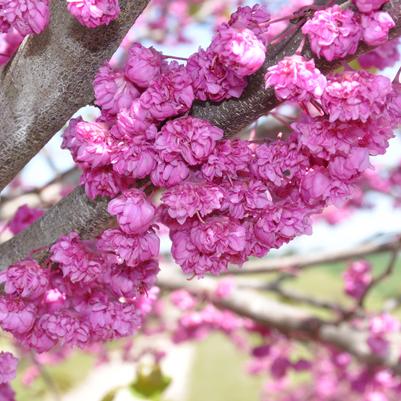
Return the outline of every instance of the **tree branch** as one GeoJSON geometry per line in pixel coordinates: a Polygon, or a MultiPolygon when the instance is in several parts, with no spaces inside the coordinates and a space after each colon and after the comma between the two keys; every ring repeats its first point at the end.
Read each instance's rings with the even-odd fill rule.
{"type": "Polygon", "coordinates": [[[393,245],[390,260],[385,270],[380,274],[374,278],[372,280],[363,293],[358,302],[358,306],[361,308],[365,307],[366,300],[371,290],[391,275],[394,271],[398,257],[399,252],[400,250],[401,240],[398,238],[393,245]]]}
{"type": "MultiPolygon", "coordinates": [[[[266,291],[275,294],[284,300],[287,300],[292,303],[308,305],[319,309],[323,309],[334,313],[338,313],[345,316],[348,312],[343,305],[325,300],[316,298],[313,296],[307,295],[291,288],[285,288],[282,284],[282,280],[275,280],[272,282],[262,282],[259,280],[245,281],[241,280],[236,282],[238,288],[242,288],[255,290],[264,292],[266,291]]],[[[290,277],[285,277],[283,278],[287,279],[290,277]]]]}
{"type": "Polygon", "coordinates": [[[389,353],[382,357],[372,353],[366,342],[367,332],[357,330],[346,323],[337,324],[317,318],[305,311],[272,300],[253,291],[235,288],[226,298],[222,299],[214,297],[218,282],[209,278],[188,281],[179,274],[170,273],[175,268],[165,265],[158,277],[158,285],[161,289],[172,291],[177,289],[184,288],[197,296],[206,297],[218,307],[232,311],[243,317],[247,317],[269,328],[273,328],[290,337],[304,341],[314,341],[333,346],[340,350],[348,352],[359,360],[372,366],[383,366],[389,368],[397,374],[401,374],[401,365],[397,351],[401,343],[401,336],[393,338],[389,353]]]}
{"type": "MultiPolygon", "coordinates": [[[[49,214],[60,220],[52,220],[48,215],[41,218],[23,233],[0,245],[0,269],[17,260],[23,255],[27,255],[32,248],[38,248],[46,245],[44,238],[55,239],[69,231],[71,226],[71,217],[80,224],[73,226],[74,229],[85,237],[98,235],[105,228],[100,224],[92,224],[93,220],[103,222],[106,226],[111,223],[106,211],[105,200],[101,201],[103,207],[87,206],[93,203],[86,200],[83,191],[76,191],[66,200],[50,209],[49,214]],[[43,237],[39,235],[42,231],[46,232],[43,237]]],[[[248,87],[244,95],[238,100],[231,100],[216,104],[209,103],[195,104],[192,110],[192,115],[207,119],[212,123],[224,129],[226,137],[230,137],[241,130],[245,126],[262,115],[266,114],[279,104],[271,89],[264,90],[263,76],[267,68],[275,64],[285,56],[294,54],[302,39],[301,33],[297,32],[286,40],[268,49],[268,56],[261,70],[250,78],[248,87]]],[[[401,35],[401,0],[393,0],[385,6],[397,25],[391,32],[392,37],[401,35]]],[[[317,60],[317,66],[326,73],[338,67],[338,63],[331,63],[321,60],[317,60]]],[[[369,50],[365,45],[360,45],[357,55],[369,50]]],[[[312,56],[307,48],[304,52],[308,57],[312,56]]]]}
{"type": "Polygon", "coordinates": [[[114,221],[107,212],[107,199],[99,199],[95,202],[88,199],[82,187],[78,187],[71,194],[49,210],[46,214],[27,229],[0,246],[0,269],[3,269],[14,262],[28,256],[32,250],[36,250],[55,242],[59,236],[75,230],[81,234],[86,238],[93,238],[100,232],[109,226],[114,221]]]}
{"type": "Polygon", "coordinates": [[[300,269],[350,260],[357,258],[365,257],[372,254],[387,252],[394,250],[394,245],[398,242],[398,238],[393,237],[384,242],[379,243],[374,241],[361,245],[355,248],[349,249],[342,251],[326,251],[318,253],[312,252],[305,255],[294,255],[288,256],[254,260],[247,262],[240,268],[236,267],[222,274],[223,275],[244,275],[261,274],[283,272],[295,272],[300,269]]]}
{"type": "Polygon", "coordinates": [[[123,0],[120,2],[122,10],[120,17],[108,26],[91,29],[82,26],[68,13],[64,1],[51,1],[51,24],[41,35],[29,37],[22,45],[14,59],[0,73],[0,115],[1,119],[0,134],[0,192],[80,107],[87,105],[93,97],[92,82],[99,65],[110,58],[123,38],[150,0],[123,0]]]}

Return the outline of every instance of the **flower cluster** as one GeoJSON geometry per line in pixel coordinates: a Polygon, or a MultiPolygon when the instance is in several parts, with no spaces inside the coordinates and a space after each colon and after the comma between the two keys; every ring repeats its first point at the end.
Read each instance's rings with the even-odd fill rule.
{"type": "Polygon", "coordinates": [[[312,51],[318,56],[323,57],[330,61],[343,58],[355,54],[360,40],[363,40],[368,46],[375,46],[383,44],[387,42],[389,30],[395,26],[394,21],[388,13],[383,11],[377,11],[385,1],[372,1],[356,0],[356,4],[359,10],[363,14],[355,13],[349,9],[343,10],[340,6],[336,5],[316,12],[313,17],[306,22],[302,28],[302,32],[308,36],[312,51]]]}
{"type": "MultiPolygon", "coordinates": [[[[42,352],[59,344],[81,346],[130,334],[140,326],[149,307],[145,296],[155,284],[158,267],[159,242],[157,231],[162,224],[168,227],[172,245],[172,255],[187,276],[201,276],[225,272],[230,264],[240,265],[250,257],[260,257],[300,235],[311,233],[311,216],[320,212],[329,204],[340,204],[350,197],[354,184],[370,166],[368,156],[384,153],[395,127],[400,123],[401,89],[387,78],[362,71],[347,70],[324,77],[312,61],[299,56],[288,57],[267,71],[267,85],[273,87],[279,100],[290,100],[300,104],[303,111],[288,137],[271,142],[224,139],[224,131],[210,122],[188,114],[195,100],[219,101],[241,95],[248,77],[263,65],[266,48],[264,22],[270,18],[259,6],[240,8],[229,21],[219,27],[209,47],[191,56],[185,65],[172,61],[154,49],[137,44],[133,45],[123,66],[116,68],[107,63],[101,67],[94,80],[95,101],[102,111],[96,121],[88,122],[79,118],[71,120],[63,135],[63,147],[68,148],[83,172],[81,180],[89,197],[105,196],[111,198],[107,209],[117,227],[106,230],[97,240],[84,241],[74,232],[61,238],[52,246],[46,270],[30,259],[9,267],[2,277],[6,293],[0,300],[0,325],[29,347],[42,352]],[[156,206],[156,191],[161,191],[160,204],[156,206]]],[[[316,13],[308,25],[311,31],[337,36],[318,51],[328,59],[343,57],[357,45],[363,31],[352,12],[344,12],[336,6],[316,13]],[[313,27],[314,18],[323,26],[313,27]]],[[[356,297],[367,280],[354,268],[346,279],[352,288],[347,292],[356,297]]],[[[207,310],[205,319],[215,328],[226,318],[219,312],[207,310]]],[[[182,337],[199,329],[190,322],[183,322],[182,337]]],[[[191,305],[188,298],[182,304],[191,305]]]]}
{"type": "Polygon", "coordinates": [[[240,7],[231,17],[228,23],[220,26],[210,46],[205,50],[201,49],[190,57],[187,64],[187,70],[192,78],[195,96],[200,100],[209,100],[217,102],[226,99],[240,97],[246,86],[245,78],[259,69],[265,60],[266,44],[266,38],[268,26],[261,23],[269,21],[270,14],[259,5],[251,7],[240,7]]]}
{"type": "Polygon", "coordinates": [[[358,300],[365,292],[372,280],[371,267],[370,263],[364,260],[360,261],[356,261],[350,264],[350,265],[344,273],[344,277],[345,289],[346,294],[358,300]]]}
{"type": "Polygon", "coordinates": [[[385,313],[372,317],[369,322],[369,336],[367,340],[368,345],[372,351],[376,354],[380,356],[384,356],[388,353],[389,349],[389,345],[388,336],[395,332],[399,331],[400,327],[400,323],[397,319],[386,313],[385,313]]]}
{"type": "MultiPolygon", "coordinates": [[[[238,215],[240,208],[244,217],[270,203],[267,188],[262,182],[248,188],[245,180],[239,181],[237,188],[231,189],[221,175],[230,170],[238,178],[249,171],[250,148],[245,141],[232,142],[223,141],[223,131],[207,121],[186,115],[197,97],[190,66],[167,61],[165,57],[154,49],[135,44],[130,50],[125,66],[117,70],[106,64],[101,67],[93,82],[96,101],[103,111],[97,121],[87,122],[79,118],[72,120],[63,135],[63,146],[70,150],[75,161],[84,170],[81,180],[89,197],[106,196],[113,198],[108,204],[108,212],[115,217],[118,227],[106,230],[97,240],[83,241],[75,231],[58,239],[50,250],[50,256],[44,268],[29,258],[9,267],[1,276],[5,291],[0,300],[0,326],[10,332],[25,346],[43,352],[60,345],[81,347],[91,343],[129,335],[140,326],[151,305],[145,298],[155,283],[158,267],[159,239],[156,232],[158,222],[170,223],[174,249],[189,247],[188,254],[176,253],[177,260],[181,258],[183,269],[190,274],[224,270],[229,261],[243,261],[247,232],[238,219],[230,217],[229,210],[238,215]],[[144,191],[153,187],[168,188],[163,199],[163,207],[157,210],[144,191]],[[228,202],[223,205],[223,197],[229,191],[233,203],[245,203],[237,208],[228,202]],[[147,188],[135,188],[135,184],[146,178],[150,180],[147,188]],[[189,229],[191,233],[186,242],[179,240],[189,229]],[[228,210],[210,217],[214,210],[228,210]],[[188,202],[195,202],[190,208],[188,202]]],[[[252,11],[245,7],[237,16],[235,28],[225,24],[214,39],[209,51],[218,51],[222,58],[216,61],[240,81],[260,67],[264,59],[265,46],[245,24],[246,20],[256,30],[252,11]]],[[[230,87],[231,77],[226,75],[217,77],[225,88],[230,87]]]]}
{"type": "Polygon", "coordinates": [[[120,12],[119,1],[117,0],[67,0],[67,7],[69,12],[83,25],[89,28],[95,28],[102,25],[107,25],[118,17],[120,12]]]}
{"type": "Polygon", "coordinates": [[[1,274],[0,282],[4,283],[4,294],[0,301],[0,324],[3,329],[10,332],[25,346],[40,352],[47,351],[59,345],[83,347],[95,342],[104,341],[129,335],[138,329],[149,312],[149,308],[143,299],[153,287],[158,270],[158,263],[152,258],[158,254],[158,241],[154,241],[152,250],[143,243],[141,250],[131,248],[123,234],[106,231],[99,242],[99,250],[94,241],[82,241],[77,234],[73,232],[57,241],[51,248],[50,262],[48,268],[42,268],[35,260],[27,259],[11,266],[1,274]],[[123,253],[124,245],[128,245],[129,257],[123,253]],[[115,254],[121,249],[122,256],[115,254]],[[114,242],[111,251],[110,240],[114,242]]]}
{"type": "Polygon", "coordinates": [[[301,102],[306,102],[314,98],[319,98],[322,96],[326,86],[326,77],[316,68],[313,60],[306,60],[303,56],[296,55],[283,58],[278,64],[269,68],[265,76],[266,87],[273,86],[277,97],[281,100],[289,100],[301,102]]]}

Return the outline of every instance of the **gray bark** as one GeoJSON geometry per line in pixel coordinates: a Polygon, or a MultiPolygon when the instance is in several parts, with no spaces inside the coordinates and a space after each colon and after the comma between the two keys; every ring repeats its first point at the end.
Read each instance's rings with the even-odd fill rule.
{"type": "Polygon", "coordinates": [[[99,65],[110,58],[123,38],[150,0],[120,0],[122,11],[120,17],[109,25],[95,29],[89,29],[80,25],[68,12],[64,1],[57,0],[51,2],[51,21],[49,27],[40,35],[29,37],[19,50],[14,58],[0,73],[0,192],[31,159],[68,120],[77,110],[91,102],[93,98],[92,82],[99,65]]]}

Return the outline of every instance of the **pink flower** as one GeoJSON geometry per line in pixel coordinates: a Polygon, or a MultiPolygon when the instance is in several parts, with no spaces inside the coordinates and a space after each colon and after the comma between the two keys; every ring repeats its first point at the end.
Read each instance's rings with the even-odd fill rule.
{"type": "Polygon", "coordinates": [[[131,143],[127,142],[121,142],[115,149],[111,162],[114,170],[121,175],[126,175],[136,179],[141,179],[146,177],[153,171],[156,166],[156,158],[153,146],[147,143],[143,143],[142,145],[136,145],[131,143]]]}
{"type": "Polygon", "coordinates": [[[0,18],[3,18],[8,24],[14,28],[23,36],[31,34],[39,34],[45,29],[49,21],[49,5],[48,0],[0,0],[0,18]]]}
{"type": "Polygon", "coordinates": [[[1,16],[0,19],[0,67],[8,62],[18,49],[24,38],[15,28],[11,28],[6,32],[1,32],[1,16]]]}
{"type": "Polygon", "coordinates": [[[5,330],[10,332],[16,336],[28,333],[32,328],[35,322],[37,315],[37,307],[32,303],[26,303],[20,299],[17,299],[13,296],[4,296],[0,298],[0,326],[5,330]]]}
{"type": "Polygon", "coordinates": [[[300,189],[301,199],[307,204],[323,207],[329,202],[339,205],[343,204],[351,195],[351,188],[349,183],[339,180],[337,180],[330,176],[327,170],[323,167],[316,167],[310,169],[302,178],[300,189]]]}
{"type": "Polygon", "coordinates": [[[38,209],[29,207],[28,205],[24,204],[18,208],[13,218],[8,222],[8,227],[13,234],[17,234],[24,230],[32,224],[41,217],[42,217],[45,211],[38,209]]]}
{"type": "Polygon", "coordinates": [[[267,183],[271,182],[276,186],[285,186],[298,179],[303,175],[310,165],[308,158],[298,150],[297,142],[289,140],[285,141],[278,140],[269,145],[264,144],[257,147],[255,151],[255,157],[252,163],[252,170],[257,177],[264,182],[267,183]]]}
{"type": "Polygon", "coordinates": [[[207,273],[218,274],[227,269],[227,265],[229,261],[234,263],[243,261],[243,253],[245,249],[245,228],[235,220],[225,216],[213,216],[207,218],[204,223],[196,220],[189,224],[182,225],[182,230],[171,232],[171,238],[173,243],[172,250],[172,254],[175,260],[186,274],[194,274],[200,277],[207,273]]]}
{"type": "Polygon", "coordinates": [[[274,88],[276,96],[281,100],[290,100],[300,102],[306,102],[316,98],[321,98],[327,83],[325,76],[316,68],[313,60],[307,60],[303,57],[298,55],[293,55],[282,59],[278,64],[269,68],[265,76],[266,88],[272,86],[274,88]]]}
{"type": "Polygon", "coordinates": [[[146,294],[156,283],[157,279],[157,275],[160,271],[158,262],[154,260],[149,260],[139,264],[133,269],[124,269],[124,267],[110,276],[110,282],[108,278],[106,283],[110,284],[112,290],[118,297],[133,298],[137,297],[141,294],[146,294]]]}
{"type": "Polygon", "coordinates": [[[281,379],[286,376],[289,369],[291,365],[289,360],[285,357],[279,356],[273,360],[270,370],[273,378],[277,380],[281,379]]]}
{"type": "Polygon", "coordinates": [[[113,143],[106,123],[96,122],[88,122],[80,121],[75,126],[75,138],[77,146],[76,161],[88,167],[95,168],[105,166],[110,163],[111,158],[111,154],[113,150],[113,143]]]}
{"type": "Polygon", "coordinates": [[[192,295],[186,290],[182,289],[171,292],[170,297],[171,302],[179,309],[183,311],[187,311],[194,308],[196,305],[196,301],[192,295]]]}
{"type": "Polygon", "coordinates": [[[156,126],[151,123],[148,111],[143,108],[139,99],[134,99],[129,110],[121,110],[117,115],[116,125],[112,127],[110,131],[113,137],[117,139],[129,139],[132,143],[140,144],[146,140],[152,140],[156,136],[157,130],[156,126]]]}
{"type": "Polygon", "coordinates": [[[328,174],[327,170],[323,168],[318,168],[312,169],[305,174],[303,181],[301,185],[301,196],[306,203],[318,202],[322,200],[324,201],[329,195],[330,189],[330,178],[328,174]]]}
{"type": "Polygon", "coordinates": [[[338,121],[331,123],[325,118],[311,118],[307,117],[302,120],[291,125],[292,128],[299,134],[298,139],[299,143],[306,148],[313,155],[323,159],[327,159],[336,154],[348,154],[353,146],[357,146],[360,139],[364,136],[366,131],[363,124],[358,122],[345,122],[338,121]]]}
{"type": "Polygon", "coordinates": [[[283,204],[281,205],[273,205],[265,210],[264,214],[258,219],[255,225],[254,230],[257,240],[269,248],[279,248],[285,243],[287,243],[297,236],[304,234],[311,234],[311,222],[308,209],[297,206],[283,204]]]}
{"type": "Polygon", "coordinates": [[[365,71],[345,71],[341,74],[329,75],[326,89],[322,99],[324,109],[329,115],[330,122],[338,120],[342,121],[359,120],[366,122],[370,116],[380,116],[385,109],[389,95],[392,91],[391,81],[387,77],[371,74],[365,71]]]}
{"type": "Polygon", "coordinates": [[[203,222],[199,222],[195,221],[192,226],[190,233],[191,241],[199,251],[205,254],[212,254],[216,256],[235,255],[245,249],[245,229],[238,223],[235,220],[225,216],[217,216],[213,217],[209,217],[203,222]]]}
{"type": "Polygon", "coordinates": [[[214,149],[216,142],[223,137],[223,130],[214,126],[207,121],[189,116],[168,121],[163,127],[156,138],[155,147],[160,153],[161,158],[167,162],[176,158],[179,154],[190,165],[198,165],[204,162],[214,149]]]}
{"type": "Polygon", "coordinates": [[[364,260],[359,260],[361,261],[356,261],[350,264],[343,276],[345,285],[345,292],[350,296],[354,298],[359,299],[364,293],[372,280],[372,276],[371,267],[370,263],[364,260]]]}
{"type": "Polygon", "coordinates": [[[395,27],[395,23],[390,15],[386,12],[375,12],[370,14],[361,16],[361,24],[363,31],[363,41],[370,46],[376,46],[385,44],[388,40],[388,36],[389,30],[395,27]]]}
{"type": "Polygon", "coordinates": [[[172,234],[171,237],[173,243],[171,251],[175,260],[180,266],[185,274],[201,277],[208,273],[218,275],[223,271],[227,270],[228,262],[226,258],[218,257],[214,255],[204,255],[195,247],[190,238],[187,231],[177,231],[172,234]]]}
{"type": "Polygon", "coordinates": [[[76,132],[78,123],[84,122],[81,116],[76,118],[73,118],[69,121],[67,126],[64,130],[62,134],[62,140],[61,149],[68,149],[71,153],[74,160],[76,160],[79,147],[80,147],[80,143],[76,137],[76,132]]]}
{"type": "Polygon", "coordinates": [[[115,255],[116,262],[120,264],[124,262],[127,265],[133,267],[149,259],[156,258],[159,254],[160,242],[159,238],[152,229],[138,235],[129,235],[119,229],[111,229],[104,231],[97,243],[98,249],[111,255],[115,255]]]}
{"type": "Polygon", "coordinates": [[[205,51],[199,48],[198,52],[193,54],[188,60],[186,68],[192,79],[192,83],[196,99],[204,101],[209,100],[216,102],[231,98],[239,98],[243,92],[247,83],[245,79],[236,75],[231,69],[224,66],[216,57],[215,53],[209,50],[205,51]]]}
{"type": "Polygon", "coordinates": [[[369,13],[373,11],[379,10],[382,6],[383,4],[387,3],[388,0],[353,0],[359,11],[363,13],[369,13]]]}
{"type": "Polygon", "coordinates": [[[95,28],[102,25],[107,25],[118,17],[120,13],[120,9],[118,0],[67,0],[67,7],[69,12],[83,25],[89,28],[95,28]]]}
{"type": "Polygon", "coordinates": [[[241,181],[236,181],[233,183],[226,183],[223,187],[224,198],[223,196],[221,211],[225,211],[227,210],[231,217],[239,219],[252,216],[256,213],[264,209],[272,203],[272,198],[267,186],[260,181],[246,179],[241,181]]]}
{"type": "Polygon", "coordinates": [[[325,160],[333,155],[348,155],[353,147],[366,147],[371,155],[382,154],[388,145],[388,140],[393,136],[392,131],[387,122],[376,119],[368,119],[365,124],[358,120],[343,122],[338,120],[331,123],[325,118],[306,118],[302,121],[292,124],[292,128],[299,133],[299,143],[307,148],[310,153],[325,160]]]}
{"type": "Polygon", "coordinates": [[[400,59],[400,55],[398,50],[399,38],[389,41],[365,54],[361,55],[358,59],[361,67],[366,68],[376,67],[374,68],[383,69],[392,66],[400,59]]]}
{"type": "Polygon", "coordinates": [[[184,182],[164,192],[161,200],[164,205],[166,205],[168,213],[170,217],[177,220],[180,224],[184,224],[187,218],[191,218],[197,214],[203,217],[220,208],[223,197],[223,193],[217,186],[201,182],[184,182]]]}
{"type": "Polygon", "coordinates": [[[33,333],[33,337],[31,340],[31,344],[41,352],[48,350],[57,344],[62,345],[76,345],[82,347],[88,343],[90,338],[90,328],[88,324],[79,320],[78,318],[71,316],[65,312],[59,312],[55,314],[44,314],[39,320],[33,333]],[[37,338],[38,342],[34,341],[35,337],[37,338]],[[50,343],[53,346],[49,347],[50,343]]]}
{"type": "Polygon", "coordinates": [[[157,287],[152,287],[146,294],[142,294],[135,299],[134,304],[137,311],[139,315],[142,320],[158,305],[157,301],[160,294],[160,289],[157,287]]]}
{"type": "Polygon", "coordinates": [[[64,277],[67,277],[73,283],[89,283],[98,278],[102,271],[102,261],[100,257],[91,251],[91,250],[84,242],[80,240],[79,235],[75,232],[71,232],[71,233],[58,239],[54,245],[50,248],[51,254],[50,259],[54,262],[59,264],[59,267],[63,273],[64,277]]]}
{"type": "Polygon", "coordinates": [[[267,38],[269,27],[267,23],[271,17],[269,12],[265,9],[263,5],[256,4],[252,7],[247,6],[243,7],[238,7],[235,13],[232,14],[228,23],[229,25],[238,30],[246,28],[251,30],[262,43],[267,44],[267,38]]]}
{"type": "Polygon", "coordinates": [[[236,29],[224,24],[219,26],[216,36],[214,37],[209,49],[215,53],[221,63],[240,77],[245,77],[254,73],[262,66],[265,59],[265,55],[266,49],[264,45],[250,29],[236,29]]]}
{"type": "Polygon", "coordinates": [[[339,58],[343,58],[356,52],[357,47],[362,34],[361,28],[354,13],[349,9],[343,10],[337,5],[333,5],[335,6],[318,11],[302,26],[302,32],[309,37],[309,41],[313,52],[319,56],[325,57],[329,62],[339,58]]]}
{"type": "Polygon", "coordinates": [[[133,83],[126,79],[123,72],[113,70],[109,63],[105,63],[98,71],[93,82],[93,86],[95,94],[95,104],[101,107],[103,111],[113,114],[117,114],[121,109],[129,109],[134,99],[139,97],[140,93],[133,83]]]}
{"type": "Polygon", "coordinates": [[[0,352],[0,384],[4,384],[9,382],[13,380],[16,376],[16,371],[18,363],[18,359],[13,356],[10,352],[2,352],[4,351],[0,352]]]}
{"type": "Polygon", "coordinates": [[[146,231],[150,226],[154,218],[155,208],[146,198],[145,192],[136,188],[123,192],[123,194],[109,202],[107,211],[112,215],[117,217],[118,224],[123,231],[128,234],[140,234],[146,231]]]}
{"type": "Polygon", "coordinates": [[[129,50],[128,59],[125,66],[125,73],[128,79],[141,88],[146,88],[150,86],[154,80],[160,77],[162,67],[164,63],[162,54],[154,49],[153,47],[147,48],[138,43],[134,43],[129,50]]]}
{"type": "Polygon", "coordinates": [[[370,319],[369,326],[369,336],[367,340],[368,345],[371,350],[380,356],[383,356],[387,354],[389,347],[389,343],[387,335],[395,332],[400,329],[400,322],[390,315],[386,313],[381,314],[370,319]]]}
{"type": "Polygon", "coordinates": [[[173,117],[186,112],[191,108],[194,97],[191,78],[184,67],[174,63],[172,66],[150,85],[146,91],[140,97],[141,106],[148,111],[152,118],[158,121],[162,121],[169,117],[173,117]]]}
{"type": "Polygon", "coordinates": [[[123,304],[119,302],[107,302],[96,298],[90,301],[88,313],[88,317],[93,333],[93,340],[97,339],[103,341],[110,340],[114,338],[118,338],[124,336],[132,335],[139,326],[140,324],[140,316],[138,311],[134,305],[127,304],[123,304]]]}
{"type": "Polygon", "coordinates": [[[99,196],[112,198],[119,194],[123,190],[129,189],[127,188],[134,183],[126,177],[123,177],[118,174],[109,167],[102,167],[94,169],[84,169],[84,170],[80,179],[80,184],[84,185],[86,194],[89,198],[94,199],[99,196]]]}
{"type": "Polygon", "coordinates": [[[182,182],[188,177],[189,173],[189,169],[187,165],[181,158],[178,157],[167,162],[163,161],[158,158],[156,167],[151,173],[151,181],[155,186],[160,187],[169,188],[182,182]]]}
{"type": "Polygon", "coordinates": [[[369,158],[369,154],[368,149],[359,147],[354,147],[351,151],[349,155],[345,156],[338,156],[333,159],[329,164],[329,171],[332,176],[340,180],[345,181],[353,179],[357,177],[367,169],[370,167],[369,158]]]}
{"type": "Polygon", "coordinates": [[[7,294],[28,299],[35,299],[41,296],[46,292],[49,282],[48,275],[48,271],[44,269],[35,261],[30,259],[26,259],[8,267],[7,269],[0,274],[0,283],[5,283],[4,292],[7,294]]]}
{"type": "Polygon", "coordinates": [[[235,288],[236,287],[235,280],[232,278],[226,278],[221,280],[220,280],[217,285],[214,295],[217,299],[224,299],[229,297],[235,288]]]}
{"type": "Polygon", "coordinates": [[[251,151],[249,147],[249,143],[250,142],[236,139],[234,140],[222,140],[217,143],[215,148],[207,160],[202,166],[202,173],[205,178],[210,181],[216,178],[230,177],[236,179],[240,173],[245,173],[249,172],[249,165],[252,159],[251,151]]]}

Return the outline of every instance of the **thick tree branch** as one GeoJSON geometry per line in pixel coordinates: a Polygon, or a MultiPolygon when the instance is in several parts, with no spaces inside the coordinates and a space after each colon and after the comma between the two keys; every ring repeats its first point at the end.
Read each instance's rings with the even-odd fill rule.
{"type": "Polygon", "coordinates": [[[0,269],[3,269],[15,261],[28,256],[31,251],[37,250],[56,241],[60,235],[65,234],[78,228],[78,232],[83,232],[79,228],[85,227],[86,238],[92,238],[107,227],[112,221],[106,210],[107,206],[107,199],[99,199],[95,202],[90,200],[86,197],[82,187],[78,187],[71,194],[49,210],[46,214],[26,230],[5,243],[1,246],[0,255],[0,269]]]}
{"type": "Polygon", "coordinates": [[[203,298],[207,296],[216,306],[232,311],[268,327],[276,329],[289,337],[305,341],[310,340],[333,346],[354,356],[360,361],[373,366],[381,366],[388,367],[396,373],[401,375],[401,366],[398,353],[401,337],[393,338],[389,353],[382,357],[372,353],[366,343],[367,333],[353,328],[347,323],[336,324],[317,318],[305,311],[272,300],[253,291],[235,288],[225,299],[218,299],[213,295],[217,287],[217,281],[209,278],[188,281],[179,274],[172,273],[173,266],[165,266],[158,278],[158,285],[163,289],[170,291],[177,289],[184,288],[194,294],[203,298]]]}
{"type": "MultiPolygon", "coordinates": [[[[62,221],[54,221],[46,216],[35,223],[29,229],[8,241],[0,246],[0,269],[15,261],[22,255],[28,254],[32,248],[39,248],[47,244],[43,238],[55,239],[68,232],[73,216],[80,224],[72,227],[84,237],[94,236],[100,233],[104,227],[99,224],[94,225],[99,231],[94,230],[92,221],[103,221],[106,225],[110,223],[110,219],[107,215],[105,207],[99,207],[87,206],[92,203],[87,201],[83,192],[76,191],[69,199],[53,207],[49,212],[52,216],[56,216],[62,221]],[[42,230],[47,231],[44,236],[38,235],[42,230]],[[18,253],[12,254],[16,248],[18,253]],[[89,231],[86,227],[92,227],[89,231]],[[75,201],[79,206],[74,205],[75,201]],[[81,218],[76,217],[81,214],[81,218]],[[44,224],[45,219],[48,224],[44,224]]],[[[293,54],[298,47],[302,39],[302,35],[298,32],[269,50],[266,62],[260,71],[250,78],[247,92],[238,100],[231,100],[217,104],[206,103],[193,105],[192,114],[201,118],[205,118],[224,129],[227,138],[241,130],[245,126],[262,115],[267,113],[279,104],[272,91],[264,89],[263,76],[267,68],[285,56],[293,54]]],[[[392,37],[401,36],[401,0],[394,0],[386,5],[387,10],[392,16],[397,26],[391,32],[392,37]]],[[[326,73],[337,68],[338,64],[317,60],[317,65],[326,73]]],[[[358,50],[358,55],[368,50],[367,46],[361,45],[358,50]]],[[[309,50],[305,50],[306,55],[311,56],[309,50]]]]}
{"type": "Polygon", "coordinates": [[[4,188],[14,177],[80,107],[87,105],[93,97],[92,82],[96,71],[99,65],[110,58],[123,38],[150,0],[124,0],[120,2],[122,10],[120,17],[108,26],[92,29],[81,26],[67,11],[65,1],[51,1],[51,24],[41,35],[29,37],[10,64],[0,74],[0,191],[4,188]]]}

